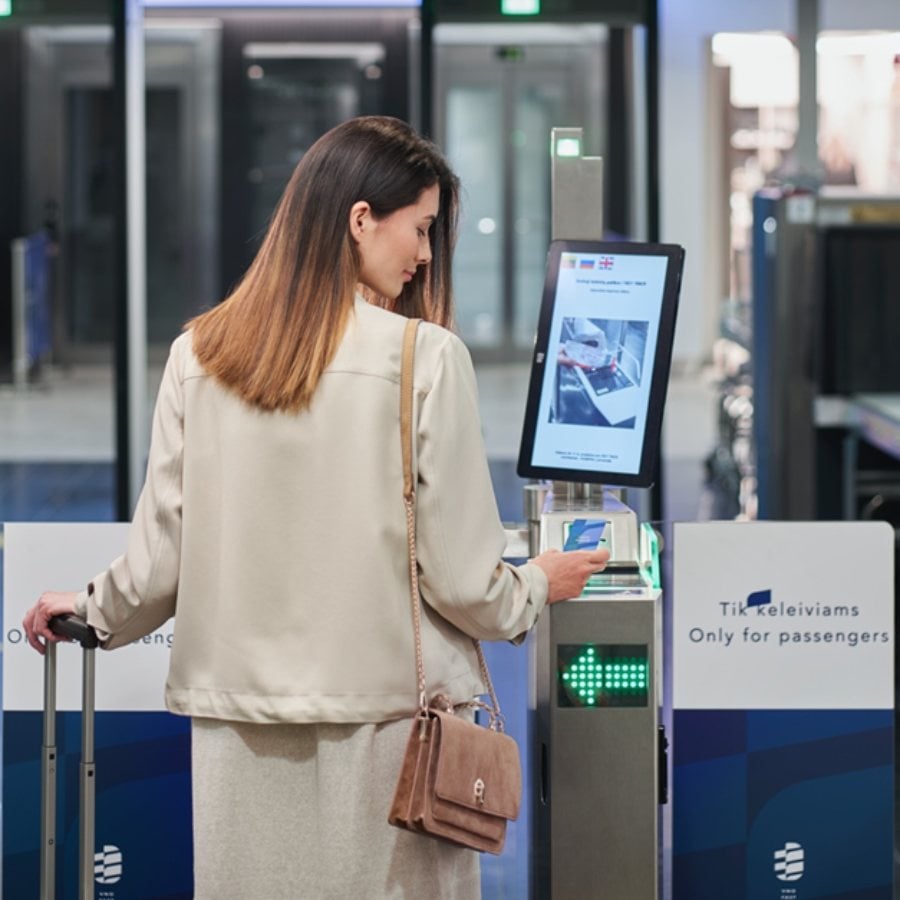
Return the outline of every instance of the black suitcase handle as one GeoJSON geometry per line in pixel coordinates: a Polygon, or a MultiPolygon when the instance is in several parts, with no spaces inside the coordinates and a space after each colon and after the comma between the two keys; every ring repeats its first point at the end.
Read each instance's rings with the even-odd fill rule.
{"type": "Polygon", "coordinates": [[[50,619],[48,624],[51,631],[57,634],[71,639],[77,642],[85,649],[94,649],[99,646],[99,640],[93,628],[83,619],[77,616],[69,614],[64,614],[50,619]]]}

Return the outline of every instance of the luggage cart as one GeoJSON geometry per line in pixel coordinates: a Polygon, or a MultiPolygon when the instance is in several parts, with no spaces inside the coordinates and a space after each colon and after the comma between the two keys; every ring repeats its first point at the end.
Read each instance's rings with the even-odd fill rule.
{"type": "MultiPolygon", "coordinates": [[[[80,773],[79,896],[82,900],[94,900],[95,776],[94,749],[94,722],[95,650],[99,643],[96,633],[84,620],[75,616],[63,615],[50,620],[52,632],[78,642],[83,649],[82,700],[82,739],[80,773]]],[[[44,666],[44,708],[43,731],[40,900],[54,900],[56,875],[56,811],[57,791],[56,702],[56,643],[47,641],[44,666]]]]}

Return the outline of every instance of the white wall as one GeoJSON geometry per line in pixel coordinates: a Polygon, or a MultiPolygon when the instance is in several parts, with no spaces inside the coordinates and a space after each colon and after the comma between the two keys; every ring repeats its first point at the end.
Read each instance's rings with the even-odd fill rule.
{"type": "MultiPolygon", "coordinates": [[[[676,364],[689,369],[701,364],[708,356],[718,329],[720,291],[715,262],[705,250],[711,235],[713,219],[708,205],[709,180],[713,165],[708,115],[709,87],[707,76],[709,40],[718,31],[777,31],[795,33],[797,0],[755,0],[751,3],[735,4],[714,0],[659,0],[660,42],[660,122],[661,240],[679,243],[687,248],[686,266],[674,352],[676,364]]],[[[895,0],[819,0],[819,30],[900,30],[900,3],[895,0]]]]}

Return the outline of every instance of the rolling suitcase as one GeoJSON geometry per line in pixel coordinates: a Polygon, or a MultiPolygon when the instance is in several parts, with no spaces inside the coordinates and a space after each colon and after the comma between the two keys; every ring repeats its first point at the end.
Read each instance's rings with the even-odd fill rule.
{"type": "MultiPolygon", "coordinates": [[[[83,650],[82,704],[82,738],[80,771],[79,900],[93,900],[94,892],[95,773],[94,754],[94,652],[99,643],[95,631],[83,620],[74,616],[60,616],[51,620],[50,627],[53,632],[78,642],[83,650]]],[[[44,708],[42,762],[42,790],[40,900],[54,900],[56,875],[56,788],[57,766],[56,729],[56,644],[48,641],[44,664],[44,708]]]]}

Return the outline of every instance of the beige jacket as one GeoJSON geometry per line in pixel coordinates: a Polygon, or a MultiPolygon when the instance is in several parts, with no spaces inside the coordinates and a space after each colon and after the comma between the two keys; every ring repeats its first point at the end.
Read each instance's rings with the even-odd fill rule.
{"type": "MultiPolygon", "coordinates": [[[[175,615],[174,639],[165,698],[174,713],[255,722],[379,722],[411,713],[417,702],[409,592],[398,414],[400,354],[405,319],[357,300],[345,337],[321,381],[310,409],[299,414],[267,413],[247,405],[205,373],[192,353],[189,333],[174,341],[157,400],[147,476],[128,537],[127,551],[79,595],[77,607],[112,648],[137,640],[175,615]]],[[[417,544],[424,606],[423,637],[428,690],[464,700],[483,690],[470,636],[490,640],[513,639],[531,627],[545,604],[548,582],[533,563],[516,568],[500,561],[506,542],[494,499],[481,435],[474,374],[468,352],[458,338],[440,327],[424,323],[419,329],[414,377],[418,482],[417,544]]]]}

